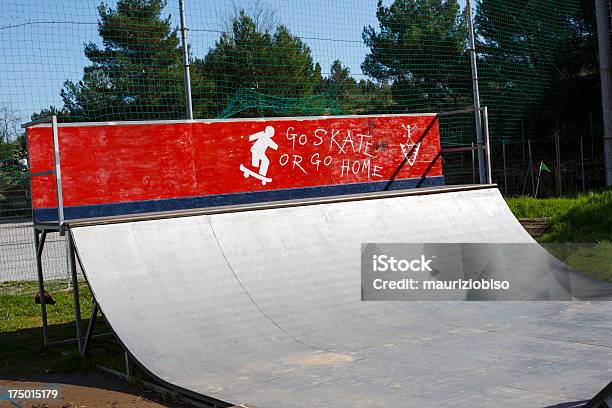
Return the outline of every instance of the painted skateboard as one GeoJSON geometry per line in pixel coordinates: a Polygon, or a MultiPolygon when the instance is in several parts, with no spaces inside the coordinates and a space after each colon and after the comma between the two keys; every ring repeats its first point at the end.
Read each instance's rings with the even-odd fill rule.
{"type": "Polygon", "coordinates": [[[266,185],[264,184],[269,183],[273,180],[272,179],[264,176],[249,169],[242,164],[241,163],[240,168],[240,169],[243,173],[245,178],[247,178],[250,176],[252,176],[260,180],[262,185],[266,185]]]}

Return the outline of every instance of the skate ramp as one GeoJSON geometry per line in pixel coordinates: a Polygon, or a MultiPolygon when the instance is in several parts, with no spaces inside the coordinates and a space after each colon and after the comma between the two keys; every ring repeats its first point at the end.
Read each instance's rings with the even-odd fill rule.
{"type": "Polygon", "coordinates": [[[161,381],[189,393],[234,404],[247,404],[260,407],[400,406],[404,407],[451,406],[541,407],[589,398],[610,379],[612,303],[600,302],[360,302],[361,242],[471,243],[534,243],[506,206],[498,190],[491,188],[388,198],[75,227],[72,231],[88,282],[114,332],[138,362],[161,381]]]}

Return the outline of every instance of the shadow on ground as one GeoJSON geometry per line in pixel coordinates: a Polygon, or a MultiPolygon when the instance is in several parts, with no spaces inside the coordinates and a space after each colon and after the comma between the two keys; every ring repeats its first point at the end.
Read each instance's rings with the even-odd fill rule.
{"type": "MultiPolygon", "coordinates": [[[[44,347],[41,327],[34,328],[20,329],[12,331],[0,332],[0,379],[14,378],[21,376],[69,372],[79,369],[93,369],[97,363],[121,369],[123,355],[121,346],[113,342],[94,339],[91,344],[90,354],[84,360],[80,357],[76,343],[53,347],[44,347]]],[[[49,337],[50,341],[62,340],[77,337],[74,322],[71,323],[54,324],[49,326],[49,337]]],[[[97,317],[95,334],[110,332],[103,317],[97,317]]],[[[88,321],[82,320],[81,325],[86,328],[88,321]]]]}
{"type": "MultiPolygon", "coordinates": [[[[13,401],[8,399],[8,389],[58,389],[62,401],[57,401],[58,407],[75,407],[79,406],[96,407],[121,407],[125,406],[138,407],[184,407],[189,405],[165,397],[97,370],[98,364],[123,372],[124,368],[124,356],[122,347],[111,337],[92,339],[90,351],[85,358],[81,358],[76,344],[72,344],[53,347],[43,347],[42,327],[0,332],[0,400],[10,401],[13,406],[45,406],[52,407],[56,406],[54,400],[43,400],[13,401]]],[[[51,341],[76,337],[75,324],[69,323],[49,325],[49,333],[51,341]]],[[[103,317],[97,317],[95,334],[108,333],[109,329],[103,317]]],[[[149,377],[134,365],[132,373],[139,380],[152,381],[149,377]]],[[[86,328],[88,321],[82,320],[82,327],[86,328]]]]}
{"type": "Polygon", "coordinates": [[[584,406],[588,401],[586,400],[582,400],[584,401],[578,401],[562,403],[544,407],[545,408],[580,408],[584,406]]]}

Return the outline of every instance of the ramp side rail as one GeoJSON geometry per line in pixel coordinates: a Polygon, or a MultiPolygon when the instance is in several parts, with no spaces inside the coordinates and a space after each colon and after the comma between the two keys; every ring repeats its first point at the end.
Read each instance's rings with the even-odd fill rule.
{"type": "Polygon", "coordinates": [[[471,151],[484,151],[485,155],[486,177],[486,184],[493,184],[492,179],[491,159],[490,150],[489,118],[488,111],[488,107],[485,106],[478,109],[474,107],[468,107],[464,109],[442,112],[437,113],[439,117],[451,116],[455,115],[480,111],[483,121],[482,126],[483,142],[479,143],[478,141],[470,146],[462,146],[443,148],[441,149],[441,153],[453,153],[471,151]]]}
{"type": "MultiPolygon", "coordinates": [[[[58,226],[60,235],[64,236],[65,232],[64,227],[65,222],[64,215],[63,195],[62,191],[61,168],[60,160],[59,137],[59,133],[57,115],[43,117],[38,119],[21,125],[22,128],[27,128],[33,126],[47,123],[51,123],[53,146],[54,168],[53,170],[38,172],[29,172],[30,190],[31,192],[31,178],[49,175],[55,175],[56,192],[58,208],[58,226]]],[[[30,159],[28,154],[28,169],[30,166],[30,159]]],[[[26,136],[26,148],[28,142],[26,136]]],[[[32,212],[32,217],[34,221],[34,215],[32,212]]]]}

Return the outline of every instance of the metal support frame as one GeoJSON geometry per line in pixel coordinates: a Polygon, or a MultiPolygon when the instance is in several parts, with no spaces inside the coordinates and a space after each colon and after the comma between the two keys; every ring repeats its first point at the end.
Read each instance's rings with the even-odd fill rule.
{"type": "Polygon", "coordinates": [[[473,106],[469,106],[467,107],[462,109],[458,109],[456,110],[439,112],[438,115],[440,117],[451,116],[459,114],[475,112],[476,110],[480,110],[483,108],[477,108],[473,106]]]}
{"type": "Polygon", "coordinates": [[[41,309],[41,314],[43,329],[43,341],[45,346],[49,345],[48,330],[48,323],[46,306],[44,282],[42,262],[42,254],[46,240],[47,233],[46,229],[42,231],[42,236],[39,236],[40,230],[34,229],[35,248],[36,256],[37,272],[41,309]]]}
{"type": "Polygon", "coordinates": [[[132,376],[132,372],[131,361],[129,353],[124,348],[124,357],[126,376],[129,378],[133,377],[132,376]]]}
{"type": "Polygon", "coordinates": [[[72,285],[75,317],[75,323],[79,353],[83,356],[83,346],[81,324],[80,295],[79,297],[78,279],[77,272],[75,251],[73,237],[70,229],[67,229],[66,240],[68,251],[68,261],[71,274],[72,285]]]}
{"type": "Polygon", "coordinates": [[[182,51],[182,55],[184,70],[186,113],[187,119],[193,119],[193,113],[191,89],[190,72],[189,53],[187,39],[187,29],[184,2],[184,0],[179,0],[180,24],[182,51]]]}
{"type": "Polygon", "coordinates": [[[59,140],[59,135],[57,118],[56,114],[51,117],[53,139],[54,161],[55,173],[56,187],[58,210],[58,217],[59,233],[63,236],[65,232],[64,229],[64,219],[63,196],[62,192],[61,169],[60,163],[59,140]]]}
{"type": "Polygon", "coordinates": [[[461,146],[444,148],[442,149],[443,153],[447,153],[462,152],[473,151],[484,150],[487,148],[484,146],[475,145],[473,142],[471,146],[461,146]]]}
{"type": "Polygon", "coordinates": [[[443,153],[465,152],[468,151],[478,151],[479,162],[480,184],[492,184],[492,175],[491,162],[490,145],[489,128],[488,107],[475,107],[468,107],[464,109],[442,112],[437,115],[441,117],[449,116],[473,112],[481,112],[483,121],[481,130],[483,135],[482,140],[473,143],[469,146],[463,146],[444,148],[440,151],[443,153]],[[482,162],[480,159],[481,155],[483,158],[482,162]],[[484,179],[481,175],[484,174],[484,179]]]}
{"type": "Polygon", "coordinates": [[[58,122],[56,115],[51,115],[24,124],[20,127],[25,128],[50,123],[52,132],[54,169],[37,173],[30,172],[30,177],[34,177],[54,174],[55,178],[58,209],[58,223],[34,223],[33,228],[35,247],[38,284],[40,297],[42,326],[43,330],[43,341],[45,346],[50,346],[77,343],[80,355],[84,356],[92,338],[106,336],[113,333],[106,333],[99,335],[93,335],[95,320],[99,311],[99,305],[94,298],[94,308],[91,315],[86,336],[82,335],[80,299],[78,283],[77,267],[76,263],[78,258],[79,266],[83,269],[81,262],[77,255],[72,234],[65,221],[63,199],[58,122]],[[56,341],[49,341],[49,329],[45,296],[44,273],[42,261],[42,256],[48,232],[57,232],[66,239],[67,257],[72,284],[76,334],[75,338],[56,341]]]}
{"type": "MultiPolygon", "coordinates": [[[[475,185],[476,182],[475,167],[475,159],[474,150],[471,150],[471,155],[472,173],[472,181],[475,185]]],[[[474,146],[474,142],[471,142],[471,147],[473,148],[474,146]]]]}
{"type": "MultiPolygon", "coordinates": [[[[61,173],[58,120],[56,115],[51,115],[21,125],[22,128],[27,128],[38,125],[50,123],[51,124],[53,147],[54,168],[55,169],[36,173],[29,172],[30,178],[49,175],[55,175],[56,191],[58,210],[58,229],[61,236],[65,235],[65,223],[62,186],[61,173]]],[[[27,136],[26,138],[26,145],[27,143],[27,136]]],[[[31,187],[31,180],[30,182],[30,189],[31,187]]],[[[33,219],[35,218],[33,213],[33,219]]]]}
{"type": "Polygon", "coordinates": [[[83,358],[86,354],[88,349],[88,345],[89,345],[92,338],[94,329],[95,327],[95,323],[99,309],[99,306],[96,300],[94,298],[92,313],[89,320],[87,331],[80,354],[83,358]]]}
{"type": "MultiPolygon", "coordinates": [[[[479,150],[480,154],[484,154],[486,157],[486,184],[492,184],[492,177],[491,158],[490,149],[489,126],[488,107],[484,106],[483,108],[483,117],[484,121],[483,128],[484,138],[483,142],[485,147],[484,152],[480,151],[479,150]]],[[[479,157],[479,163],[480,161],[480,155],[479,157]]],[[[482,178],[481,181],[482,184],[482,178]]]]}
{"type": "MultiPolygon", "coordinates": [[[[96,364],[96,368],[97,368],[104,372],[129,383],[137,384],[141,387],[173,400],[179,400],[194,407],[203,408],[217,408],[226,407],[228,404],[221,404],[207,400],[197,400],[190,396],[185,395],[185,394],[157,383],[150,382],[124,373],[103,365],[96,364]]],[[[234,408],[244,407],[241,405],[234,408]]]]}
{"type": "Polygon", "coordinates": [[[44,226],[38,225],[34,225],[33,231],[35,244],[38,284],[40,296],[42,328],[43,330],[43,342],[45,346],[58,346],[77,343],[79,352],[82,357],[86,355],[92,339],[106,337],[114,335],[112,332],[97,334],[93,334],[95,327],[95,321],[100,311],[99,305],[95,298],[86,334],[82,335],[81,320],[80,297],[78,285],[77,262],[82,269],[83,267],[75,248],[72,235],[69,228],[66,228],[66,242],[68,249],[68,261],[71,273],[71,277],[73,292],[73,300],[75,315],[75,321],[76,337],[62,340],[50,341],[49,336],[49,327],[47,315],[47,306],[45,302],[45,298],[44,269],[42,263],[42,258],[47,236],[49,232],[59,232],[59,227],[55,225],[44,226]]]}

